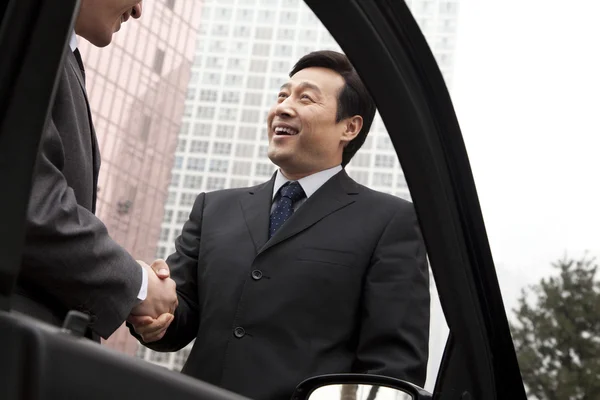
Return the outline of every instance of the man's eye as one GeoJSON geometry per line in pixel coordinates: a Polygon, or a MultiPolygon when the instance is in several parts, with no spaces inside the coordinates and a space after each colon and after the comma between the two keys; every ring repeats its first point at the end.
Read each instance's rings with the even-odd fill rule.
{"type": "Polygon", "coordinates": [[[312,101],[312,98],[309,96],[305,94],[303,94],[302,96],[301,94],[301,99],[307,99],[311,101],[312,101]]]}
{"type": "Polygon", "coordinates": [[[282,92],[278,94],[278,98],[288,97],[287,96],[287,94],[282,92]]]}

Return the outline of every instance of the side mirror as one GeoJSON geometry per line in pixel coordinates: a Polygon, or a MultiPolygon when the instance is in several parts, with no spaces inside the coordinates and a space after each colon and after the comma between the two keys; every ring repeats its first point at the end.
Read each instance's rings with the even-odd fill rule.
{"type": "Polygon", "coordinates": [[[421,388],[408,382],[385,376],[361,374],[332,374],[318,376],[307,379],[300,383],[292,396],[292,400],[432,400],[432,395],[421,388]]]}

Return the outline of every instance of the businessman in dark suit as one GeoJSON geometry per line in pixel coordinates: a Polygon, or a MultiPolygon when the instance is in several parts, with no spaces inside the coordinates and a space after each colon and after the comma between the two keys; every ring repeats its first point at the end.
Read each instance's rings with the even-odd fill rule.
{"type": "Polygon", "coordinates": [[[100,336],[106,338],[121,325],[131,313],[153,317],[172,311],[176,306],[175,283],[169,278],[168,268],[164,262],[157,261],[150,266],[136,260],[110,238],[104,225],[94,216],[100,157],[86,93],[84,69],[79,52],[75,32],[99,47],[108,45],[121,24],[131,17],[140,18],[142,10],[140,0],[83,0],[63,67],[47,127],[43,134],[33,178],[32,191],[28,208],[25,247],[15,295],[12,301],[13,309],[60,326],[68,310],[78,310],[89,314],[91,323],[88,336],[98,340],[100,336]]]}
{"type": "Polygon", "coordinates": [[[130,318],[136,334],[146,346],[159,351],[177,351],[195,339],[194,346],[182,372],[254,399],[288,399],[299,382],[308,377],[325,373],[348,372],[382,374],[424,385],[428,353],[429,317],[429,287],[425,251],[413,205],[401,199],[368,189],[352,180],[343,169],[364,141],[375,114],[375,105],[354,69],[344,55],[328,51],[309,53],[296,64],[268,116],[269,157],[280,168],[271,180],[256,187],[200,193],[176,243],[176,252],[167,259],[178,288],[179,304],[170,327],[142,318],[130,318]]]}

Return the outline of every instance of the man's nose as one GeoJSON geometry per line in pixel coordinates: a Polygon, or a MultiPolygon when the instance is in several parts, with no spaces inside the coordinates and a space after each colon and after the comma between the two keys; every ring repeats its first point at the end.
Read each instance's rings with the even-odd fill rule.
{"type": "Polygon", "coordinates": [[[283,101],[277,104],[275,111],[275,115],[282,117],[291,117],[295,115],[295,111],[293,105],[292,105],[289,97],[283,101]]]}
{"type": "Polygon", "coordinates": [[[136,19],[140,18],[142,14],[142,1],[139,2],[139,3],[132,8],[131,16],[136,19]]]}

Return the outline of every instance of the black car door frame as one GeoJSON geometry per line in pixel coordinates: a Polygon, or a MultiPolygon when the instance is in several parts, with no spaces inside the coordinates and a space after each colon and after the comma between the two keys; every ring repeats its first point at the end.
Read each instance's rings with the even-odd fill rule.
{"type": "Polygon", "coordinates": [[[451,332],[435,390],[435,399],[456,398],[467,390],[476,399],[526,399],[525,393],[502,299],[466,149],[449,94],[432,52],[406,4],[399,0],[305,0],[327,28],[352,62],[371,92],[397,153],[416,208],[445,318],[451,332]]]}

